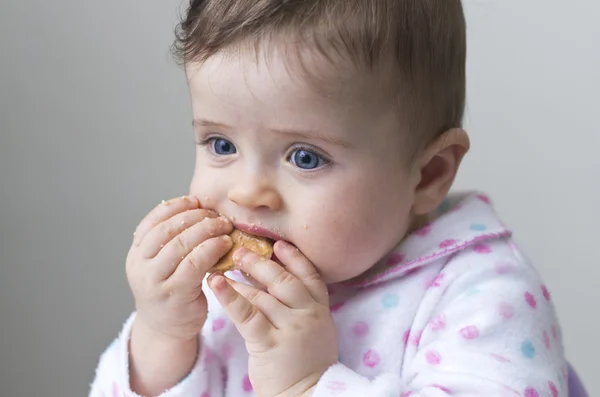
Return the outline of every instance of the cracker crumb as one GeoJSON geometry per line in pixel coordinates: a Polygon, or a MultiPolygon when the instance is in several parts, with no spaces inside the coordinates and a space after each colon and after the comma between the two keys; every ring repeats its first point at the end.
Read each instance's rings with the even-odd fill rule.
{"type": "Polygon", "coordinates": [[[307,230],[308,230],[308,225],[304,225],[304,229],[307,230]]]}
{"type": "Polygon", "coordinates": [[[165,205],[169,205],[169,201],[163,200],[162,199],[161,204],[165,205]]]}

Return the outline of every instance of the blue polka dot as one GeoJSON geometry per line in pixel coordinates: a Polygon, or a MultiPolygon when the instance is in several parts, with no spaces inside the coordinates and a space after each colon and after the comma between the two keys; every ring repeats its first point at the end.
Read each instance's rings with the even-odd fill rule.
{"type": "Polygon", "coordinates": [[[526,340],[522,343],[521,347],[521,351],[524,356],[528,358],[532,359],[534,358],[536,353],[535,348],[533,344],[530,340],[526,340]]]}
{"type": "Polygon", "coordinates": [[[487,226],[486,226],[482,224],[472,224],[470,227],[471,230],[476,231],[483,231],[487,230],[487,226]]]}
{"type": "Polygon", "coordinates": [[[557,377],[559,385],[559,387],[561,390],[561,392],[564,388],[564,384],[562,379],[562,375],[559,373],[557,373],[557,377]]]}
{"type": "Polygon", "coordinates": [[[474,287],[471,287],[467,289],[465,293],[466,293],[467,296],[472,296],[480,293],[481,292],[478,288],[474,287]]]}
{"type": "Polygon", "coordinates": [[[399,301],[399,298],[397,294],[386,294],[383,299],[383,304],[385,308],[393,308],[397,306],[399,301]]]}

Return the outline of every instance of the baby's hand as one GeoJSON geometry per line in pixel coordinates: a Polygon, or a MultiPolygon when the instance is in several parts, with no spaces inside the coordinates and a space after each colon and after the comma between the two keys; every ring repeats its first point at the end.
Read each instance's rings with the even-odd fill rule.
{"type": "Polygon", "coordinates": [[[208,269],[214,265],[233,245],[228,235],[232,229],[231,223],[212,211],[200,208],[198,198],[185,196],[161,203],[145,217],[136,229],[133,242],[128,254],[126,264],[127,277],[134,296],[137,312],[136,321],[154,333],[175,340],[188,340],[197,337],[206,319],[207,313],[207,302],[202,290],[202,282],[208,269]]]}
{"type": "Polygon", "coordinates": [[[245,341],[249,356],[249,378],[258,397],[296,397],[308,395],[325,371],[337,361],[337,339],[335,325],[330,313],[327,287],[312,264],[294,247],[280,240],[275,245],[275,254],[287,268],[243,248],[236,251],[234,258],[242,270],[267,287],[268,293],[243,283],[239,283],[214,273],[209,279],[209,285],[245,341]]]}

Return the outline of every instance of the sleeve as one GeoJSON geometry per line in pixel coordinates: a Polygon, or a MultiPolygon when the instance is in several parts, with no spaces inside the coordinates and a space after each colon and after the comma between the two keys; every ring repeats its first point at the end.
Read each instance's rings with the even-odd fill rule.
{"type": "Polygon", "coordinates": [[[451,396],[550,397],[568,397],[567,368],[557,319],[549,292],[534,269],[513,255],[506,255],[493,261],[481,259],[468,254],[461,260],[452,260],[437,278],[438,282],[427,291],[414,320],[400,373],[385,373],[374,379],[368,379],[339,363],[329,368],[317,385],[312,397],[357,397],[362,396],[385,397],[447,397],[451,396]]]}
{"type": "MultiPolygon", "coordinates": [[[[89,397],[141,397],[130,389],[128,350],[131,329],[135,316],[133,312],[124,325],[120,334],[100,357],[94,380],[91,386],[89,397]]],[[[218,357],[212,351],[208,340],[204,336],[200,336],[202,348],[194,366],[190,373],[174,387],[162,393],[159,397],[216,396],[224,396],[224,386],[218,357]]]]}

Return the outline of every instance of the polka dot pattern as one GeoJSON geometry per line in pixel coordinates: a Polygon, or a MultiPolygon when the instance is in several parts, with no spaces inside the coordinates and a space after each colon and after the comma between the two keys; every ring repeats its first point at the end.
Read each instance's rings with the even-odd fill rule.
{"type": "Polygon", "coordinates": [[[534,296],[530,292],[526,292],[525,295],[525,299],[527,303],[532,309],[536,309],[537,305],[537,302],[534,296]]]}
{"type": "Polygon", "coordinates": [[[355,336],[361,338],[367,335],[369,331],[369,327],[367,323],[363,321],[357,321],[352,328],[352,331],[355,336]]]}
{"type": "Polygon", "coordinates": [[[440,364],[442,360],[441,355],[435,350],[428,350],[426,354],[426,361],[431,365],[436,366],[440,364]]]}
{"type": "Polygon", "coordinates": [[[368,350],[363,356],[363,363],[366,367],[373,368],[377,367],[379,364],[381,360],[380,355],[374,350],[368,350]]]}
{"type": "Polygon", "coordinates": [[[444,315],[442,314],[437,314],[430,322],[430,327],[433,332],[436,332],[442,330],[446,327],[446,319],[444,315]]]}
{"type": "Polygon", "coordinates": [[[479,331],[478,327],[474,325],[463,327],[459,332],[465,340],[473,340],[478,338],[480,334],[479,331]]]}
{"type": "Polygon", "coordinates": [[[250,380],[248,375],[245,375],[242,381],[242,389],[243,391],[248,393],[253,391],[253,388],[250,380]]]}
{"type": "Polygon", "coordinates": [[[226,319],[221,317],[214,319],[212,325],[212,330],[213,332],[217,332],[224,329],[226,324],[226,319]]]}
{"type": "Polygon", "coordinates": [[[530,387],[525,390],[524,395],[526,397],[539,397],[539,394],[537,390],[533,388],[530,387]]]}
{"type": "Polygon", "coordinates": [[[399,302],[399,298],[398,294],[390,293],[383,296],[382,303],[384,308],[389,309],[395,308],[398,304],[399,302]]]}
{"type": "Polygon", "coordinates": [[[523,356],[527,358],[532,359],[536,356],[536,352],[535,348],[533,344],[530,340],[526,340],[522,342],[521,347],[521,351],[523,356]]]}

